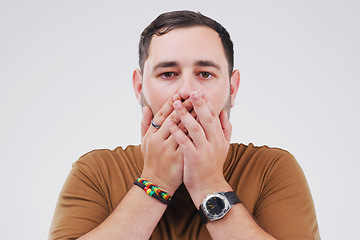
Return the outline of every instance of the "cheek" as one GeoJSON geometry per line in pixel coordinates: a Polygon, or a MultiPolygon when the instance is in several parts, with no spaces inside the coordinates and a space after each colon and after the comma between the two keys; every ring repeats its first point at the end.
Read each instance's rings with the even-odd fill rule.
{"type": "Polygon", "coordinates": [[[219,87],[218,89],[205,93],[206,98],[207,96],[208,101],[210,101],[213,106],[213,107],[217,114],[221,114],[220,113],[230,102],[230,89],[222,87],[219,87]]]}
{"type": "Polygon", "coordinates": [[[144,86],[142,90],[143,92],[143,97],[144,97],[147,104],[148,104],[152,111],[154,115],[159,111],[166,102],[166,101],[172,97],[172,95],[170,91],[165,90],[160,87],[158,87],[146,85],[147,86],[144,86]]]}

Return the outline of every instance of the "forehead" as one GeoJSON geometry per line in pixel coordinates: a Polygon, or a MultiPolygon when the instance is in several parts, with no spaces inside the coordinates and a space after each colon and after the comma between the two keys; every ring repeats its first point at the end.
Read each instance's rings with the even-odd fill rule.
{"type": "Polygon", "coordinates": [[[198,27],[182,28],[175,29],[163,35],[159,36],[155,35],[152,37],[149,49],[148,57],[145,62],[145,64],[155,64],[160,61],[176,61],[186,63],[206,60],[210,60],[220,65],[227,64],[225,53],[221,40],[217,32],[208,27],[198,27]]]}

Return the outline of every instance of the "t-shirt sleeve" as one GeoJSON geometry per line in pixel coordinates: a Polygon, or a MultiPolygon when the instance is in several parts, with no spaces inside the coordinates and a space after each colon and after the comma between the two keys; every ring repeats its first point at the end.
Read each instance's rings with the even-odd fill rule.
{"type": "Polygon", "coordinates": [[[285,151],[276,149],[271,151],[275,151],[277,156],[268,167],[264,176],[262,189],[260,193],[259,200],[254,209],[254,216],[262,228],[278,239],[305,239],[320,239],[314,205],[307,181],[301,168],[293,156],[285,151]]]}
{"type": "Polygon", "coordinates": [[[65,182],[59,197],[53,218],[52,224],[50,230],[49,239],[53,240],[58,239],[76,239],[90,231],[106,219],[110,212],[109,206],[106,199],[104,188],[100,175],[96,173],[97,166],[96,165],[96,161],[92,161],[91,153],[84,156],[74,163],[72,169],[65,182]]]}

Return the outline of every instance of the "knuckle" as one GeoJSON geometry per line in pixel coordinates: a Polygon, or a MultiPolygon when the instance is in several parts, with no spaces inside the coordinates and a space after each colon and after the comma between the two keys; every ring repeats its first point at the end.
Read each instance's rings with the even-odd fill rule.
{"type": "Polygon", "coordinates": [[[199,132],[201,128],[200,125],[196,124],[196,125],[191,126],[191,132],[199,132]]]}
{"type": "Polygon", "coordinates": [[[186,136],[184,136],[180,138],[180,143],[182,144],[186,144],[189,140],[190,139],[186,136]]]}
{"type": "Polygon", "coordinates": [[[200,101],[195,101],[195,105],[198,107],[201,107],[204,103],[204,101],[202,100],[198,100],[200,101]]]}
{"type": "Polygon", "coordinates": [[[165,118],[165,116],[163,112],[159,112],[157,116],[156,117],[156,121],[155,119],[154,117],[154,122],[157,123],[163,122],[165,118]]]}
{"type": "Polygon", "coordinates": [[[168,118],[174,122],[177,122],[178,120],[178,119],[176,115],[173,114],[168,117],[168,118]]]}
{"type": "Polygon", "coordinates": [[[207,117],[206,119],[206,123],[213,123],[214,119],[214,116],[210,115],[212,116],[207,117]]]}

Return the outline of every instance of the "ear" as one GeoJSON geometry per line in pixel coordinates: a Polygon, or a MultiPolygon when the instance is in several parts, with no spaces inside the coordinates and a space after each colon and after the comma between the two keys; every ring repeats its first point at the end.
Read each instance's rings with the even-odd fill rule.
{"type": "Polygon", "coordinates": [[[141,100],[142,82],[142,75],[139,69],[135,69],[137,70],[134,70],[132,80],[133,87],[136,97],[138,100],[139,104],[141,104],[141,100]]]}
{"type": "Polygon", "coordinates": [[[234,106],[235,102],[235,98],[237,94],[239,88],[240,82],[240,74],[239,70],[235,70],[232,74],[230,80],[230,98],[231,102],[230,103],[232,108],[234,106]]]}

